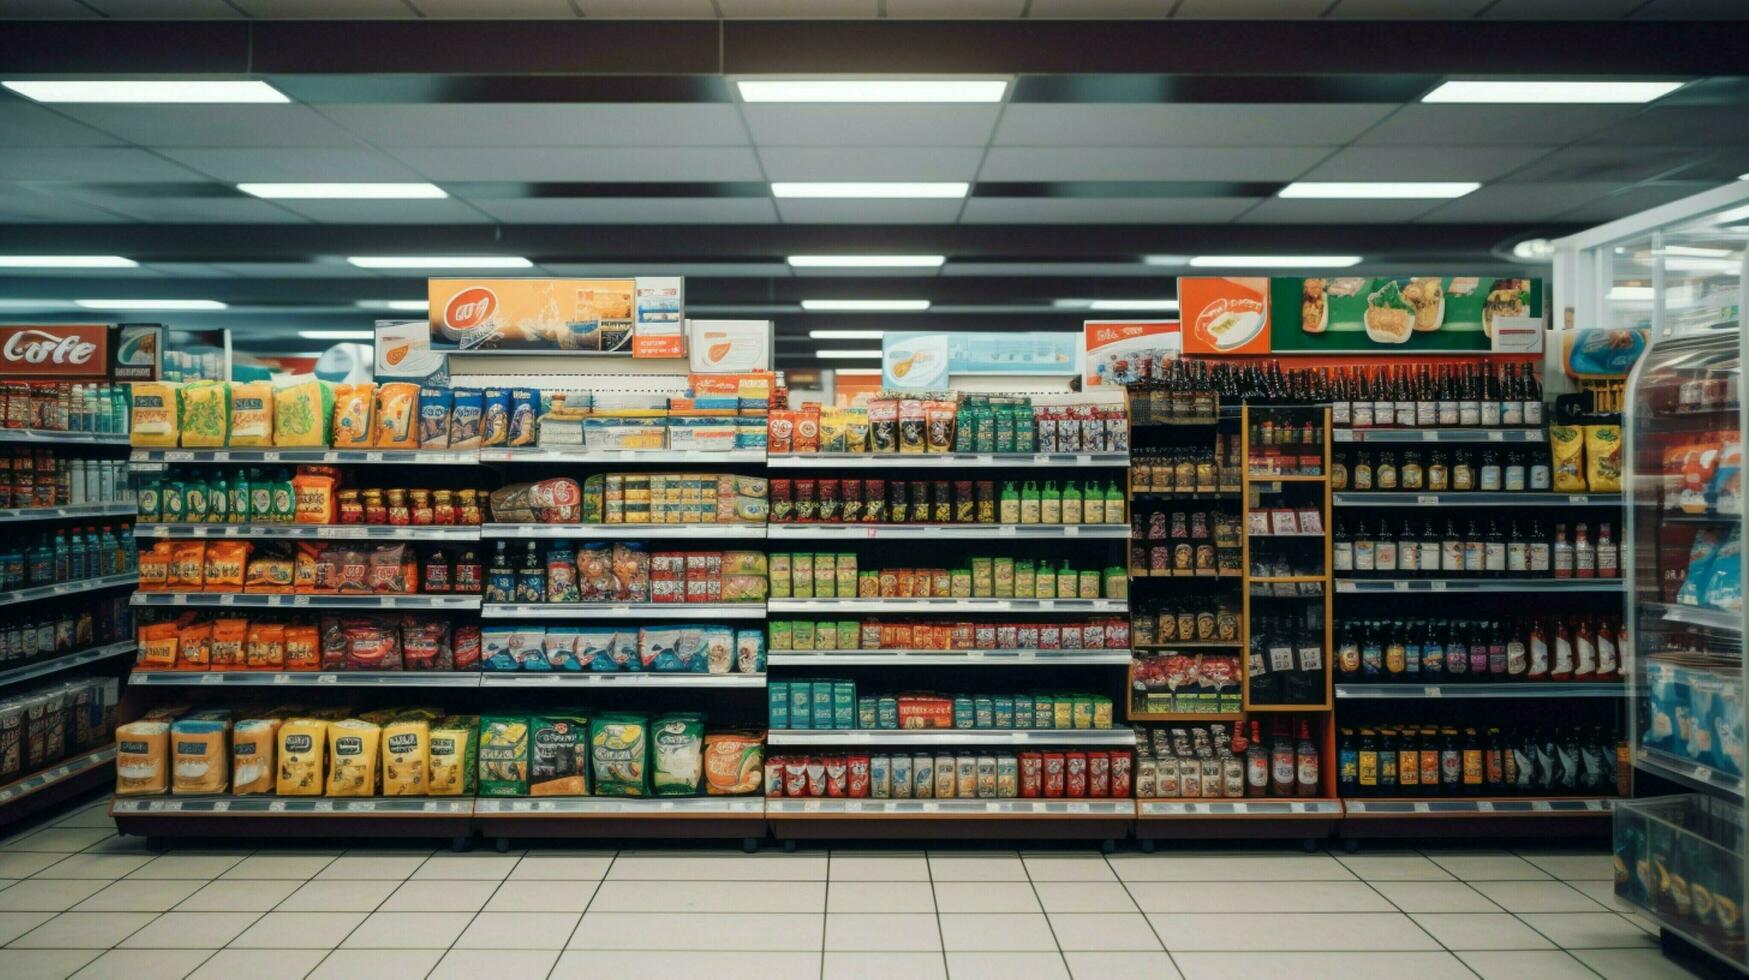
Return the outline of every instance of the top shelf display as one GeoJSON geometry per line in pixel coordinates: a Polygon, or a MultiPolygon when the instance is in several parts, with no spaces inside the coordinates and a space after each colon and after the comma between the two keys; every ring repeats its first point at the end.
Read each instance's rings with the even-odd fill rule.
{"type": "Polygon", "coordinates": [[[102,445],[125,446],[128,442],[128,436],[123,433],[107,433],[30,429],[5,428],[0,430],[0,443],[48,446],[53,445],[102,445]]]}

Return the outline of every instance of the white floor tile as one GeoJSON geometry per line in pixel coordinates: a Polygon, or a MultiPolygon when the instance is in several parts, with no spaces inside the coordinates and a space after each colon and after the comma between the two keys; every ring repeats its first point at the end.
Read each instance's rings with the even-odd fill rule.
{"type": "Polygon", "coordinates": [[[206,880],[220,876],[247,857],[248,853],[176,852],[159,856],[126,876],[133,879],[183,879],[206,880]]]}
{"type": "Polygon", "coordinates": [[[923,852],[850,852],[832,851],[830,858],[830,880],[835,881],[930,881],[927,857],[923,852]]]}
{"type": "Polygon", "coordinates": [[[1320,951],[1415,951],[1439,949],[1437,944],[1403,915],[1395,913],[1275,913],[1263,918],[1253,914],[1234,913],[1228,914],[1152,914],[1148,917],[1169,951],[1236,951],[1240,952],[1285,950],[1320,951]]]}
{"type": "Polygon", "coordinates": [[[937,909],[943,913],[1036,913],[1042,911],[1030,884],[1024,881],[963,881],[941,880],[933,884],[937,909]]]}
{"type": "Polygon", "coordinates": [[[835,879],[828,885],[826,899],[828,913],[933,913],[936,909],[933,886],[927,881],[841,881],[835,879]]]}
{"type": "MultiPolygon", "coordinates": [[[[306,883],[296,880],[239,880],[202,882],[177,879],[139,879],[129,878],[122,883],[159,880],[166,883],[193,884],[198,888],[189,897],[175,907],[177,911],[247,911],[266,912],[274,909],[306,883]]],[[[313,911],[324,911],[329,909],[309,909],[313,911]]]]}
{"type": "Polygon", "coordinates": [[[936,882],[1024,882],[1029,880],[1025,866],[1017,853],[947,852],[932,852],[928,855],[931,878],[936,882]]]}
{"type": "Polygon", "coordinates": [[[692,912],[742,912],[819,913],[825,911],[826,882],[822,881],[634,881],[610,879],[601,883],[590,907],[596,911],[667,913],[692,912]]]}
{"type": "Polygon", "coordinates": [[[594,881],[559,880],[521,880],[513,877],[501,883],[486,905],[483,911],[496,912],[582,912],[586,910],[599,884],[594,881]]]}
{"type": "Polygon", "coordinates": [[[367,916],[361,912],[276,912],[268,912],[228,945],[234,948],[275,949],[315,949],[326,950],[334,948],[367,916]]]}
{"type": "Polygon", "coordinates": [[[1609,949],[1575,950],[1571,954],[1607,980],[1692,980],[1692,974],[1680,965],[1667,958],[1657,948],[1609,949]]]}
{"type": "Polygon", "coordinates": [[[1325,855],[1253,854],[1237,852],[1206,854],[1131,854],[1113,855],[1107,859],[1120,878],[1127,882],[1169,881],[1236,882],[1354,880],[1355,876],[1333,858],[1325,855]]]}
{"type": "Polygon", "coordinates": [[[1231,881],[1199,883],[1194,889],[1167,882],[1131,882],[1126,886],[1143,912],[1268,913],[1313,910],[1321,912],[1392,912],[1394,907],[1363,881],[1280,881],[1276,882],[1231,881]]]}
{"type": "Polygon", "coordinates": [[[62,860],[66,855],[50,853],[20,852],[0,852],[0,878],[11,879],[25,878],[35,874],[62,860]]]}
{"type": "Polygon", "coordinates": [[[225,879],[307,880],[319,873],[336,859],[337,855],[329,854],[298,854],[262,852],[245,858],[219,876],[225,879]]]}
{"type": "Polygon", "coordinates": [[[124,948],[153,949],[216,949],[224,947],[260,918],[261,912],[169,912],[158,917],[118,944],[124,948]]]}
{"type": "Polygon", "coordinates": [[[388,880],[409,878],[427,859],[428,855],[412,856],[376,856],[360,854],[347,854],[339,857],[319,871],[314,877],[319,880],[350,879],[388,880]]]}
{"type": "Polygon", "coordinates": [[[941,914],[939,918],[944,948],[956,952],[1012,951],[1017,952],[1037,951],[1054,953],[1057,949],[1045,916],[1041,914],[941,914]]]}
{"type": "Polygon", "coordinates": [[[180,980],[196,969],[212,955],[212,951],[204,949],[115,949],[104,953],[73,976],[77,980],[180,980]]]}
{"type": "Polygon", "coordinates": [[[497,890],[501,880],[450,880],[441,882],[430,880],[410,880],[403,883],[383,902],[378,911],[391,912],[478,912],[497,890]]]}
{"type": "Polygon", "coordinates": [[[81,913],[69,912],[58,915],[13,941],[10,945],[21,948],[50,949],[106,949],[116,945],[158,917],[158,913],[81,913]]]}
{"type": "Polygon", "coordinates": [[[109,802],[104,803],[85,808],[55,822],[54,826],[69,828],[100,828],[114,831],[115,827],[114,819],[108,813],[109,802]]]}
{"type": "Polygon", "coordinates": [[[121,836],[117,835],[108,837],[93,844],[82,852],[87,854],[108,853],[125,853],[144,854],[154,856],[158,853],[150,848],[145,838],[136,836],[121,836]]]}
{"type": "Polygon", "coordinates": [[[1618,897],[1615,893],[1615,885],[1613,881],[1582,880],[1567,881],[1567,884],[1606,908],[1621,912],[1631,912],[1637,908],[1625,899],[1618,897]]]}
{"type": "Polygon", "coordinates": [[[478,950],[457,948],[448,951],[426,980],[477,980],[481,978],[504,977],[526,978],[545,977],[561,955],[555,950],[478,950]]]}
{"type": "Polygon", "coordinates": [[[509,875],[509,880],[558,880],[597,881],[604,877],[613,859],[612,855],[592,855],[584,856],[547,854],[540,852],[529,852],[509,875]]]}
{"type": "Polygon", "coordinates": [[[1547,880],[1550,876],[1534,865],[1512,854],[1501,852],[1492,854],[1471,852],[1429,852],[1427,856],[1442,868],[1461,880],[1470,881],[1505,880],[1547,880]]]}
{"type": "Polygon", "coordinates": [[[94,828],[69,828],[52,827],[29,834],[3,847],[5,851],[76,853],[115,836],[113,830],[94,828]]]}
{"type": "Polygon", "coordinates": [[[1163,952],[1104,952],[1077,951],[1064,953],[1073,980],[1178,980],[1181,975],[1169,956],[1163,952]]]}
{"type": "Polygon", "coordinates": [[[1519,951],[1469,951],[1456,954],[1466,965],[1484,980],[1595,980],[1595,975],[1568,952],[1556,950],[1535,952],[1519,951]]]}
{"type": "MultiPolygon", "coordinates": [[[[74,907],[75,911],[168,911],[192,895],[203,886],[199,881],[169,880],[123,879],[109,884],[74,907]]],[[[0,893],[0,905],[5,898],[5,893],[0,893]]]]}
{"type": "Polygon", "coordinates": [[[218,951],[190,976],[190,980],[300,980],[326,957],[327,949],[276,948],[272,949],[247,949],[229,948],[218,951]]]}
{"type": "Polygon", "coordinates": [[[1604,908],[1580,892],[1559,881],[1475,881],[1471,886],[1510,913],[1568,912],[1602,912],[1604,908]]]}
{"type": "Polygon", "coordinates": [[[504,880],[521,860],[520,854],[514,853],[503,855],[476,852],[463,854],[449,853],[434,855],[421,864],[411,876],[411,880],[504,880]]]}
{"type": "Polygon", "coordinates": [[[1422,980],[1475,980],[1473,976],[1454,955],[1444,952],[1175,952],[1172,956],[1186,980],[1276,980],[1287,976],[1299,980],[1401,980],[1406,977],[1422,980]]]}
{"type": "Polygon", "coordinates": [[[859,952],[902,951],[940,951],[942,945],[935,915],[894,913],[878,914],[842,913],[826,915],[825,923],[825,950],[859,952]]]}
{"type": "Polygon", "coordinates": [[[0,975],[10,980],[63,980],[97,957],[101,952],[96,949],[0,949],[0,975]]]}
{"type": "Polygon", "coordinates": [[[1065,951],[1154,951],[1162,948],[1147,919],[1140,913],[1066,913],[1049,915],[1050,925],[1059,948],[1065,951]]]}
{"type": "Polygon", "coordinates": [[[1340,863],[1363,880],[1374,881],[1451,881],[1453,876],[1424,855],[1413,852],[1398,853],[1382,853],[1340,854],[1336,856],[1340,863]]]}
{"type": "Polygon", "coordinates": [[[446,949],[454,943],[476,913],[470,912],[375,912],[368,917],[339,945],[348,949],[446,949]]]}
{"type": "Polygon", "coordinates": [[[708,977],[712,980],[819,980],[822,955],[817,951],[778,952],[774,951],[672,951],[628,951],[592,948],[563,952],[550,975],[551,980],[572,980],[614,978],[708,977]]]}
{"type": "Polygon", "coordinates": [[[1518,849],[1517,855],[1550,875],[1565,880],[1609,880],[1613,878],[1613,857],[1607,853],[1588,853],[1565,850],[1542,850],[1518,849]]]}
{"type": "Polygon", "coordinates": [[[116,879],[124,876],[153,860],[153,855],[105,854],[72,854],[36,873],[33,877],[40,879],[48,878],[65,879],[116,879]]]}
{"type": "Polygon", "coordinates": [[[825,854],[685,854],[638,852],[620,854],[608,872],[608,880],[729,881],[824,881],[826,877],[828,859],[825,854]]]}
{"type": "Polygon", "coordinates": [[[1553,944],[1515,917],[1504,913],[1429,913],[1412,915],[1415,922],[1450,950],[1533,950],[1554,948],[1553,944]]]}
{"type": "Polygon", "coordinates": [[[454,944],[457,948],[496,949],[563,950],[581,917],[581,912],[483,912],[475,916],[454,944]]]}
{"type": "Polygon", "coordinates": [[[0,912],[0,945],[4,945],[29,932],[54,917],[56,913],[50,912],[0,912]]]}
{"type": "Polygon", "coordinates": [[[909,980],[946,980],[945,960],[941,952],[836,952],[828,950],[825,954],[822,970],[822,980],[884,980],[901,975],[909,980]]]}
{"type": "Polygon", "coordinates": [[[1022,859],[1029,876],[1034,883],[1053,881],[1076,882],[1111,882],[1117,880],[1115,873],[1101,854],[1041,853],[1022,853],[1022,859]]]}
{"type": "Polygon", "coordinates": [[[704,913],[681,917],[667,917],[648,914],[593,911],[585,914],[567,948],[581,950],[637,950],[800,951],[819,952],[823,942],[823,914],[751,913],[704,913]]]}
{"type": "Polygon", "coordinates": [[[1498,912],[1502,910],[1481,893],[1467,883],[1455,881],[1374,881],[1370,885],[1400,910],[1409,913],[1468,913],[1498,912]]]}
{"type": "Polygon", "coordinates": [[[0,891],[0,911],[37,911],[60,912],[68,910],[108,886],[109,881],[78,879],[27,879],[0,891]]]}
{"type": "Polygon", "coordinates": [[[1042,881],[1034,883],[1033,888],[1046,913],[1125,913],[1138,911],[1138,907],[1123,883],[1113,881],[1042,881]]]}
{"type": "Polygon", "coordinates": [[[949,952],[946,957],[950,980],[1068,980],[1069,974],[1062,954],[1054,952],[949,952]]]}
{"type": "MultiPolygon", "coordinates": [[[[327,880],[311,880],[306,882],[252,882],[248,884],[273,885],[279,887],[292,886],[284,896],[268,908],[281,912],[373,912],[379,910],[392,894],[405,885],[399,881],[327,880]]],[[[213,883],[209,888],[242,883],[221,881],[213,883]]],[[[262,902],[272,898],[273,892],[261,895],[262,902]]],[[[204,893],[196,898],[205,898],[204,893]]]]}
{"type": "Polygon", "coordinates": [[[1657,937],[1644,931],[1630,917],[1608,912],[1591,913],[1548,913],[1528,914],[1519,916],[1524,922],[1563,948],[1570,950],[1656,946],[1657,937]]]}
{"type": "Polygon", "coordinates": [[[429,949],[342,949],[331,952],[309,976],[309,980],[405,980],[410,977],[422,977],[432,969],[446,952],[446,948],[429,949]]]}

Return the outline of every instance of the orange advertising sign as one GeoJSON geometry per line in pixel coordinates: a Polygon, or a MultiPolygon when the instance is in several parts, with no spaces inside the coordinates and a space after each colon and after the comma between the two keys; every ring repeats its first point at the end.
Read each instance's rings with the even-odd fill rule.
{"type": "Polygon", "coordinates": [[[1270,350],[1269,278],[1265,277],[1185,277],[1178,280],[1184,351],[1188,354],[1227,356],[1268,354],[1270,350]]]}
{"type": "Polygon", "coordinates": [[[1176,321],[1084,321],[1083,387],[1130,383],[1150,375],[1153,364],[1163,358],[1176,358],[1181,351],[1180,323],[1176,321]]]}

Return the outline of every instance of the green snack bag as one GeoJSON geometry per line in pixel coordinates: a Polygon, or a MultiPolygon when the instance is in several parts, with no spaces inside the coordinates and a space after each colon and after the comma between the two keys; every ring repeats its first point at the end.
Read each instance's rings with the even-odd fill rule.
{"type": "Polygon", "coordinates": [[[650,733],[651,755],[650,775],[655,795],[663,796],[695,796],[702,776],[704,723],[703,715],[694,714],[673,714],[659,717],[652,723],[650,733]]]}
{"type": "Polygon", "coordinates": [[[229,513],[230,496],[227,484],[221,475],[208,482],[208,523],[226,523],[230,520],[229,513]]]}
{"type": "Polygon", "coordinates": [[[587,796],[587,778],[589,747],[589,723],[581,714],[543,715],[532,720],[530,743],[530,792],[536,796],[587,796]]]}
{"type": "Polygon", "coordinates": [[[139,481],[138,500],[138,513],[137,520],[142,523],[154,523],[161,521],[162,511],[162,493],[164,481],[158,477],[142,476],[139,481]]]}
{"type": "Polygon", "coordinates": [[[175,523],[184,521],[186,516],[186,482],[181,476],[175,476],[162,481],[160,491],[160,520],[165,523],[175,523]]]}
{"type": "Polygon", "coordinates": [[[277,472],[271,485],[271,509],[268,519],[276,523],[292,523],[295,518],[295,497],[289,472],[282,470],[277,472]]]}
{"type": "Polygon", "coordinates": [[[530,723],[528,717],[484,716],[481,720],[478,752],[479,794],[483,796],[527,796],[529,791],[529,741],[530,723]]]}
{"type": "Polygon", "coordinates": [[[236,523],[248,523],[250,519],[251,505],[251,488],[246,472],[239,470],[229,484],[229,509],[230,520],[236,523]]]}
{"type": "Polygon", "coordinates": [[[432,796],[473,796],[477,794],[478,768],[479,718],[472,716],[448,716],[432,724],[430,731],[428,778],[427,782],[432,796]]]}
{"type": "Polygon", "coordinates": [[[642,715],[618,713],[600,715],[590,723],[590,761],[596,795],[638,797],[649,795],[648,778],[647,719],[642,715]]]}
{"type": "Polygon", "coordinates": [[[186,520],[193,523],[202,523],[206,521],[209,508],[208,503],[208,489],[205,480],[188,480],[185,485],[183,503],[186,520]]]}

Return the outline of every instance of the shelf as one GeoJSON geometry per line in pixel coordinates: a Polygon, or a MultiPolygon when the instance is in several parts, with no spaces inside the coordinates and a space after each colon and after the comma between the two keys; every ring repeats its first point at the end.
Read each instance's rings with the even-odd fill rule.
{"type": "Polygon", "coordinates": [[[946,613],[1033,612],[1123,612],[1128,611],[1128,601],[1120,599],[1012,599],[980,598],[890,599],[771,599],[767,604],[770,611],[795,613],[914,612],[946,613]]]}
{"type": "Polygon", "coordinates": [[[135,669],[128,679],[129,686],[252,686],[296,686],[443,688],[471,688],[480,686],[480,672],[475,671],[173,671],[135,669]]]}
{"type": "Polygon", "coordinates": [[[1201,818],[1214,816],[1227,817],[1339,817],[1344,813],[1343,803],[1337,799],[1253,800],[1212,800],[1141,799],[1137,801],[1139,817],[1143,819],[1201,818]]]}
{"type": "Polygon", "coordinates": [[[1404,429],[1384,428],[1362,429],[1338,429],[1331,431],[1332,442],[1441,442],[1464,443],[1523,443],[1544,442],[1547,436],[1542,428],[1520,428],[1404,429]]]}
{"type": "Polygon", "coordinates": [[[892,525],[870,524],[769,524],[766,536],[772,540],[823,539],[910,539],[987,540],[995,538],[1046,539],[1129,539],[1129,524],[1085,525],[1007,524],[904,524],[892,525]]]}
{"type": "Polygon", "coordinates": [[[672,602],[668,603],[551,603],[529,604],[486,604],[480,607],[483,619],[549,619],[604,618],[675,622],[764,619],[767,607],[761,603],[718,603],[672,602]]]}
{"type": "Polygon", "coordinates": [[[963,666],[989,666],[1127,665],[1131,660],[1131,652],[1126,649],[1067,650],[1061,649],[970,649],[948,650],[918,649],[771,651],[766,659],[769,666],[963,666]]]}
{"type": "Polygon", "coordinates": [[[475,815],[510,816],[539,816],[544,814],[659,817],[666,815],[690,817],[719,816],[759,816],[765,813],[765,799],[759,796],[701,796],[697,797],[652,797],[638,798],[604,797],[492,798],[482,797],[473,801],[475,815]]]}
{"type": "Polygon", "coordinates": [[[1268,533],[1251,533],[1246,536],[1254,540],[1265,539],[1299,538],[1308,539],[1323,539],[1326,535],[1322,532],[1272,532],[1268,533]]]}
{"type": "Polygon", "coordinates": [[[1236,721],[1243,718],[1243,712],[1156,712],[1131,710],[1126,717],[1131,722],[1158,723],[1196,723],[1200,722],[1219,723],[1236,721]]]}
{"type": "Polygon", "coordinates": [[[469,610],[480,608],[480,596],[433,595],[271,594],[135,592],[130,603],[136,606],[227,606],[251,608],[270,607],[325,609],[430,609],[469,610]]]}
{"type": "Polygon", "coordinates": [[[1243,577],[1238,571],[1227,572],[1207,571],[1179,572],[1166,569],[1157,570],[1132,568],[1127,571],[1131,579],[1171,578],[1176,579],[1229,579],[1236,580],[1243,577]]]}
{"type": "Polygon", "coordinates": [[[727,523],[658,524],[534,524],[488,523],[479,528],[479,536],[484,540],[503,539],[625,539],[629,540],[722,538],[727,539],[762,539],[766,537],[766,525],[754,523],[727,523]]]}
{"type": "Polygon", "coordinates": [[[1643,616],[1642,621],[1660,619],[1664,622],[1702,628],[1716,631],[1742,634],[1744,627],[1744,614],[1704,607],[1658,603],[1641,603],[1640,608],[1657,616],[1643,616]]]}
{"type": "Polygon", "coordinates": [[[124,586],[131,586],[137,584],[137,574],[131,571],[123,574],[92,578],[32,587],[0,593],[0,605],[36,600],[124,586]]]}
{"type": "Polygon", "coordinates": [[[214,816],[345,815],[418,816],[424,815],[465,816],[474,813],[476,801],[473,797],[405,797],[375,798],[277,797],[269,795],[226,796],[150,797],[115,797],[110,811],[112,815],[181,813],[214,816]]]}
{"type": "Polygon", "coordinates": [[[1633,759],[1635,767],[1682,785],[1740,801],[1744,799],[1744,780],[1710,766],[1643,746],[1634,746],[1633,759]]]}
{"type": "Polygon", "coordinates": [[[1260,483],[1323,483],[1327,481],[1327,477],[1323,475],[1291,474],[1265,474],[1253,473],[1248,475],[1249,482],[1253,484],[1260,483]]]}
{"type": "Polygon", "coordinates": [[[1095,729],[1002,730],[998,729],[910,729],[772,730],[766,735],[769,746],[817,746],[881,744],[939,746],[957,745],[1064,746],[1130,746],[1135,744],[1135,733],[1127,728],[1095,729]]]}
{"type": "Polygon", "coordinates": [[[1337,579],[1334,583],[1336,593],[1449,592],[1481,593],[1554,592],[1607,592],[1626,593],[1625,581],[1619,578],[1597,579],[1547,579],[1337,579]]]}
{"type": "Polygon", "coordinates": [[[1302,576],[1251,576],[1247,581],[1252,584],[1289,584],[1326,583],[1327,577],[1320,575],[1306,575],[1302,576]]]}
{"type": "Polygon", "coordinates": [[[1546,815],[1608,816],[1613,806],[1613,798],[1574,798],[1539,799],[1524,798],[1432,799],[1343,799],[1342,804],[1347,817],[1381,817],[1390,818],[1472,816],[1483,815],[1519,816],[1546,815]]]}
{"type": "Polygon", "coordinates": [[[937,454],[879,454],[850,453],[774,454],[766,459],[768,467],[775,469],[819,468],[1045,468],[1085,466],[1128,467],[1130,458],[1127,452],[1077,453],[959,453],[937,454]]]}
{"type": "Polygon", "coordinates": [[[1132,497],[1145,497],[1181,500],[1217,500],[1234,498],[1240,495],[1242,491],[1240,487],[1228,487],[1212,491],[1142,490],[1132,490],[1132,497]]]}
{"type": "Polygon", "coordinates": [[[1570,494],[1539,492],[1454,492],[1428,493],[1393,491],[1338,491],[1333,493],[1333,503],[1338,506],[1418,507],[1427,506],[1549,507],[1558,506],[1621,506],[1624,500],[1621,493],[1570,494]]]}
{"type": "Polygon", "coordinates": [[[131,517],[137,513],[137,503],[123,503],[75,505],[46,507],[0,508],[0,523],[112,517],[131,517]]]}
{"type": "Polygon", "coordinates": [[[0,443],[22,443],[45,446],[62,445],[88,445],[127,446],[130,436],[126,433],[98,433],[69,431],[11,428],[2,428],[0,432],[0,443]]]}
{"type": "Polygon", "coordinates": [[[6,686],[135,652],[136,644],[131,640],[79,650],[44,660],[0,671],[0,687],[6,686]]]}
{"type": "Polygon", "coordinates": [[[762,674],[725,674],[665,672],[550,672],[515,673],[485,671],[480,674],[479,686],[492,688],[599,687],[678,688],[764,688],[767,678],[762,674]]]}
{"type": "Polygon", "coordinates": [[[1462,685],[1425,685],[1409,682],[1374,684],[1336,684],[1335,689],[1337,699],[1527,699],[1620,698],[1627,696],[1623,683],[1593,682],[1521,682],[1488,682],[1462,685]]]}
{"type": "Polygon", "coordinates": [[[685,464],[717,463],[758,464],[765,463],[767,458],[764,450],[620,450],[592,449],[582,446],[547,447],[485,448],[478,451],[477,462],[530,463],[547,462],[592,465],[622,464],[631,465],[680,463],[685,464]]]}
{"type": "Polygon", "coordinates": [[[244,448],[216,449],[133,449],[129,460],[135,464],[237,463],[241,464],[298,463],[438,465],[475,465],[481,460],[477,451],[415,450],[408,449],[244,448]]]}
{"type": "Polygon", "coordinates": [[[1237,649],[1245,647],[1245,642],[1238,640],[1221,641],[1217,640],[1195,640],[1189,641],[1166,642],[1147,644],[1133,644],[1134,649],[1141,651],[1160,650],[1170,650],[1188,648],[1230,648],[1237,649]]]}
{"type": "Polygon", "coordinates": [[[479,541],[482,529],[472,526],[323,525],[282,523],[252,524],[165,523],[141,523],[135,525],[135,537],[162,539],[169,538],[308,539],[341,540],[378,539],[388,541],[479,541]]]}
{"type": "Polygon", "coordinates": [[[111,745],[91,752],[79,755],[0,787],[0,807],[114,762],[116,753],[115,746],[111,745]]]}
{"type": "Polygon", "coordinates": [[[844,816],[848,815],[901,817],[1008,816],[1090,816],[1108,818],[1134,818],[1136,811],[1134,800],[1128,798],[1108,799],[935,799],[813,798],[767,798],[764,812],[775,817],[812,816],[844,816]]]}

